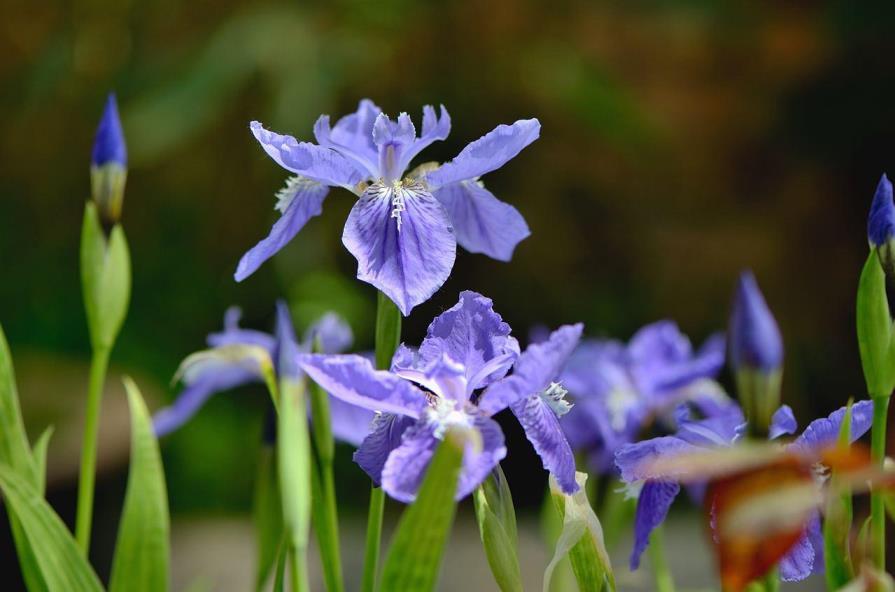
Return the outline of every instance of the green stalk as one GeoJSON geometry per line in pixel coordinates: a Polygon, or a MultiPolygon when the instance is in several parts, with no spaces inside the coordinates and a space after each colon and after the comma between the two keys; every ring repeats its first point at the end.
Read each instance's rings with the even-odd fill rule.
{"type": "Polygon", "coordinates": [[[88,556],[91,534],[98,436],[98,430],[103,388],[108,366],[111,348],[99,348],[94,350],[91,363],[88,387],[87,403],[79,482],[76,519],[76,539],[79,547],[84,555],[88,556]]]}
{"type": "Polygon", "coordinates": [[[293,544],[290,548],[291,553],[290,570],[291,592],[308,592],[310,588],[308,580],[308,574],[306,554],[303,549],[300,549],[293,544]]]}
{"type": "MultiPolygon", "coordinates": [[[[388,369],[395,351],[400,342],[402,316],[396,305],[382,292],[378,292],[377,303],[377,313],[375,331],[375,355],[377,369],[388,369]]],[[[375,592],[377,588],[377,578],[385,497],[383,491],[374,485],[371,489],[367,528],[364,567],[361,592],[375,592]]]]}
{"type": "Polygon", "coordinates": [[[375,592],[377,585],[378,567],[380,552],[380,545],[385,497],[383,490],[375,486],[371,487],[367,526],[364,565],[361,588],[362,592],[375,592]]]}
{"type": "Polygon", "coordinates": [[[316,461],[312,469],[313,486],[312,503],[314,514],[315,527],[327,591],[332,592],[342,592],[344,588],[341,563],[337,508],[333,468],[334,446],[328,396],[318,385],[312,384],[310,390],[314,453],[316,461]]]}
{"type": "MultiPolygon", "coordinates": [[[[874,563],[879,570],[885,572],[885,528],[886,524],[885,501],[883,494],[878,488],[874,488],[871,493],[871,526],[872,554],[874,563]]],[[[886,434],[889,397],[878,397],[873,399],[874,408],[871,437],[871,449],[873,460],[882,468],[886,454],[886,434]]]]}
{"type": "Polygon", "coordinates": [[[674,592],[675,588],[672,574],[669,567],[665,554],[664,535],[664,529],[661,524],[651,532],[651,540],[649,546],[649,554],[657,592],[674,592]]]}

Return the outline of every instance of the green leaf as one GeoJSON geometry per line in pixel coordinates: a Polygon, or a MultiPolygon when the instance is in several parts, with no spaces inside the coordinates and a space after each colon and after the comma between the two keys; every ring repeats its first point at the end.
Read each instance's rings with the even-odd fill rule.
{"type": "Polygon", "coordinates": [[[523,590],[517,550],[518,545],[515,513],[510,490],[499,464],[490,476],[474,491],[474,504],[482,542],[490,568],[497,584],[502,592],[519,592],[523,590]]]}
{"type": "MultiPolygon", "coordinates": [[[[840,481],[839,476],[835,470],[830,479],[830,491],[837,492],[831,495],[827,502],[823,528],[825,567],[825,574],[828,590],[837,590],[844,586],[854,578],[854,571],[851,560],[850,549],[850,535],[853,517],[852,497],[850,489],[840,481]]],[[[852,401],[850,400],[839,432],[839,445],[848,447],[851,441],[852,401]]]]}
{"type": "Polygon", "coordinates": [[[41,495],[45,495],[47,457],[49,442],[54,432],[53,428],[49,426],[41,435],[35,443],[32,452],[36,482],[36,488],[41,495]]]}
{"type": "Polygon", "coordinates": [[[614,575],[603,538],[602,528],[587,499],[585,490],[587,478],[586,474],[579,472],[575,476],[580,489],[572,495],[565,495],[551,476],[550,486],[555,505],[563,519],[563,530],[556,544],[555,553],[545,572],[543,590],[547,592],[550,588],[550,583],[555,566],[568,555],[580,590],[598,592],[608,584],[609,590],[615,591],[616,587],[614,575]]]}
{"type": "Polygon", "coordinates": [[[257,559],[256,564],[256,590],[262,590],[276,562],[283,537],[282,508],[276,470],[276,457],[273,447],[265,446],[261,449],[255,487],[253,517],[255,530],[257,559]]]}
{"type": "Polygon", "coordinates": [[[111,574],[110,592],[162,592],[169,588],[170,534],[168,507],[164,473],[158,444],[153,431],[150,416],[136,384],[126,376],[124,382],[128,396],[131,418],[131,457],[128,481],[111,574]]]}
{"type": "Polygon", "coordinates": [[[91,341],[94,348],[98,350],[111,348],[125,319],[130,299],[131,281],[131,268],[129,251],[124,231],[120,225],[116,224],[107,238],[104,230],[101,225],[95,204],[89,201],[86,205],[82,228],[81,247],[81,270],[83,295],[91,341]]]}
{"type": "Polygon", "coordinates": [[[306,411],[304,384],[285,378],[280,385],[280,393],[281,401],[279,407],[277,437],[277,451],[283,519],[289,543],[293,549],[306,550],[308,544],[311,510],[311,482],[310,447],[306,411]]]}
{"type": "Polygon", "coordinates": [[[8,511],[19,522],[31,548],[35,550],[35,559],[47,589],[51,592],[102,592],[100,581],[78,548],[74,539],[63,522],[32,485],[6,464],[0,466],[0,489],[5,497],[8,511]]]}
{"type": "Polygon", "coordinates": [[[895,367],[893,367],[892,323],[885,288],[885,275],[875,250],[871,250],[863,268],[859,282],[856,308],[858,341],[862,365],[869,394],[873,397],[885,397],[890,395],[895,385],[895,367]]]}
{"type": "Polygon", "coordinates": [[[389,592],[427,592],[435,589],[442,557],[456,509],[455,495],[459,473],[468,436],[459,430],[450,429],[437,449],[429,466],[415,502],[405,510],[398,525],[385,561],[380,589],[389,592]]]}
{"type": "Polygon", "coordinates": [[[0,463],[7,465],[26,477],[29,483],[33,485],[37,483],[29,444],[21,413],[14,372],[10,351],[3,330],[0,326],[0,463]]]}
{"type": "Polygon", "coordinates": [[[375,333],[376,353],[376,368],[385,369],[389,368],[394,354],[400,342],[402,316],[396,305],[383,293],[379,290],[375,333]]]}

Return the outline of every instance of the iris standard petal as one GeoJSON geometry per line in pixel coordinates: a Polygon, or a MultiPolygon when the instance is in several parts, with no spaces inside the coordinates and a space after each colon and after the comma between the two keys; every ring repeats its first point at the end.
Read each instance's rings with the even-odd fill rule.
{"type": "Polygon", "coordinates": [[[370,187],[352,208],[343,232],[343,244],[358,261],[358,278],[373,285],[389,296],[405,316],[417,305],[427,300],[447,279],[453,266],[456,252],[456,243],[453,232],[443,207],[420,184],[386,186],[378,183],[370,187]]]}
{"type": "Polygon", "coordinates": [[[127,165],[127,150],[123,131],[119,115],[116,97],[115,93],[110,93],[107,98],[103,113],[97,129],[92,151],[91,164],[97,168],[108,163],[114,163],[123,167],[127,165]]]}
{"type": "Polygon", "coordinates": [[[422,132],[419,138],[414,140],[411,144],[403,149],[397,168],[403,172],[407,169],[413,159],[423,150],[435,141],[442,141],[448,137],[451,127],[451,119],[444,105],[440,106],[440,117],[432,106],[426,105],[423,109],[422,132]]]}
{"type": "Polygon", "coordinates": [[[467,145],[453,160],[427,175],[428,183],[434,188],[442,187],[460,181],[475,179],[482,175],[499,168],[514,157],[523,149],[539,137],[540,125],[537,119],[518,120],[511,125],[501,125],[481,138],[467,145]]]}
{"type": "Polygon", "coordinates": [[[237,267],[235,274],[236,281],[242,281],[253,273],[267,260],[288,244],[312,217],[319,215],[322,211],[322,204],[329,191],[328,187],[318,182],[302,177],[293,177],[287,182],[287,186],[280,192],[278,206],[282,213],[280,217],[274,224],[268,236],[243,255],[237,267]]]}
{"type": "Polygon", "coordinates": [[[340,118],[333,127],[330,127],[330,117],[325,115],[320,117],[314,127],[315,136],[319,144],[336,150],[348,158],[355,160],[372,178],[378,177],[378,150],[373,140],[373,126],[382,110],[368,99],[362,99],[359,104],[356,112],[340,118]]]}
{"type": "Polygon", "coordinates": [[[584,326],[580,324],[562,326],[552,333],[547,341],[529,345],[519,357],[514,365],[512,375],[492,384],[482,395],[479,406],[487,415],[492,415],[529,396],[540,392],[559,376],[570,355],[577,345],[584,326]]]}
{"type": "Polygon", "coordinates": [[[663,522],[673,502],[681,489],[678,483],[664,481],[647,481],[641,490],[638,501],[635,517],[635,538],[629,565],[632,571],[639,567],[641,556],[649,544],[649,537],[652,531],[663,522]]]}
{"type": "Polygon", "coordinates": [[[791,408],[787,405],[782,405],[772,416],[769,434],[769,439],[775,439],[783,435],[790,435],[796,433],[798,426],[797,421],[791,408]]]}
{"type": "Polygon", "coordinates": [[[370,360],[358,355],[327,355],[313,354],[300,357],[301,368],[318,384],[331,395],[339,398],[348,403],[356,405],[375,411],[395,413],[418,418],[427,405],[427,397],[425,393],[410,383],[387,371],[375,370],[370,360]]]}
{"type": "MultiPolygon", "coordinates": [[[[799,437],[793,442],[793,446],[806,450],[817,449],[833,444],[837,441],[842,423],[846,413],[846,407],[842,407],[825,418],[818,419],[810,423],[799,437]]],[[[872,400],[865,400],[852,404],[851,442],[853,442],[863,436],[870,428],[872,424],[873,404],[872,400]]]]}
{"type": "Polygon", "coordinates": [[[260,122],[254,121],[250,124],[251,131],[270,157],[282,167],[296,174],[329,186],[340,186],[353,191],[357,184],[367,178],[366,172],[359,169],[356,164],[332,149],[305,142],[299,142],[292,136],[278,134],[265,129],[260,122]]]}
{"type": "Polygon", "coordinates": [[[202,373],[191,381],[180,394],[172,405],[158,411],[153,418],[153,426],[156,436],[160,437],[173,432],[193,417],[196,413],[213,394],[249,383],[256,382],[259,378],[257,374],[243,366],[222,367],[218,366],[202,373]]]}
{"type": "Polygon", "coordinates": [[[575,477],[576,469],[574,455],[560,425],[557,415],[544,401],[541,395],[532,395],[509,406],[524,429],[525,434],[542,460],[544,466],[556,479],[564,493],[573,494],[579,489],[575,477]]]}
{"type": "Polygon", "coordinates": [[[327,312],[310,326],[304,334],[303,341],[308,349],[315,348],[315,341],[320,347],[320,353],[329,354],[337,354],[348,350],[353,343],[353,333],[349,324],[336,313],[327,312]]]}
{"type": "Polygon", "coordinates": [[[515,207],[499,200],[479,182],[470,180],[449,184],[434,190],[433,195],[445,208],[455,229],[458,243],[468,251],[474,253],[481,253],[500,261],[510,261],[516,245],[531,234],[526,221],[515,207]]]}
{"type": "Polygon", "coordinates": [[[239,326],[239,321],[241,317],[241,308],[232,305],[225,313],[224,322],[224,331],[210,334],[207,338],[208,345],[213,348],[229,345],[238,344],[257,345],[272,354],[275,348],[275,342],[274,337],[267,333],[251,329],[244,329],[239,326]]]}
{"type": "MultiPolygon", "coordinates": [[[[417,423],[414,419],[404,415],[398,415],[390,413],[375,414],[371,426],[368,426],[369,432],[353,455],[353,459],[370,477],[376,486],[381,486],[382,480],[382,471],[391,452],[401,444],[403,432],[417,423]]],[[[342,402],[343,406],[349,404],[342,402]]]]}
{"type": "Polygon", "coordinates": [[[445,356],[463,366],[467,381],[484,371],[488,373],[475,381],[479,384],[469,384],[469,389],[481,388],[504,376],[512,364],[518,351],[518,343],[510,334],[511,328],[494,309],[492,300],[473,291],[463,291],[456,305],[436,317],[428,327],[427,334],[419,349],[417,359],[422,365],[445,356]],[[495,360],[499,362],[496,367],[491,363],[495,360]]]}

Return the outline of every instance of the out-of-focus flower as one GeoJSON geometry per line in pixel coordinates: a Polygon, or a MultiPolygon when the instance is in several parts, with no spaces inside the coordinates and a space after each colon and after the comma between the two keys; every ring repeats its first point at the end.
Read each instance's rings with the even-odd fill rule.
{"type": "Polygon", "coordinates": [[[740,275],[736,289],[730,323],[730,358],[736,381],[738,396],[754,434],[763,437],[768,432],[772,415],[780,404],[783,358],[783,344],[779,328],[751,272],[745,271],[740,275]]]}
{"type": "Polygon", "coordinates": [[[778,370],[783,363],[783,344],[778,326],[758,286],[754,276],[750,271],[741,273],[737,286],[730,326],[730,344],[731,364],[735,371],[743,369],[756,370],[770,373],[778,370]]]}
{"type": "Polygon", "coordinates": [[[515,208],[499,200],[478,181],[480,176],[499,168],[539,137],[540,125],[536,119],[520,120],[511,125],[502,125],[466,147],[453,161],[442,165],[428,163],[406,174],[410,162],[431,143],[446,139],[450,130],[450,118],[443,106],[439,116],[431,105],[423,108],[422,133],[418,136],[410,117],[402,112],[394,122],[370,101],[362,99],[356,112],[344,117],[331,127],[329,116],[321,116],[313,127],[317,145],[265,130],[259,122],[251,122],[251,130],[266,152],[282,167],[294,173],[278,196],[277,208],[282,214],[267,237],[246,253],[240,261],[235,276],[238,282],[247,277],[291,240],[312,216],[319,215],[330,187],[343,187],[359,197],[350,213],[343,231],[343,244],[358,260],[358,278],[377,287],[394,301],[404,315],[431,296],[446,280],[453,266],[457,242],[471,252],[484,254],[508,262],[516,245],[530,234],[526,222],[515,208]]]}
{"type": "MultiPolygon", "coordinates": [[[[618,452],[616,462],[623,481],[633,488],[640,487],[635,523],[635,540],[630,562],[632,570],[639,566],[640,556],[647,547],[651,531],[663,522],[672,503],[680,490],[680,484],[676,481],[654,479],[647,467],[658,459],[669,458],[696,450],[731,446],[742,438],[747,428],[742,412],[734,406],[727,413],[708,419],[693,421],[682,418],[676,435],[656,438],[624,446],[618,452]]],[[[811,516],[804,534],[780,563],[781,577],[786,581],[800,580],[823,568],[823,544],[818,515],[811,516]]],[[[847,408],[841,408],[827,417],[813,421],[789,446],[793,451],[817,451],[836,443],[847,408]]],[[[851,438],[854,442],[870,429],[872,422],[872,401],[861,401],[852,406],[851,438]]],[[[771,439],[795,433],[797,424],[790,408],[784,405],[774,413],[769,434],[771,439]]],[[[701,488],[697,487],[693,492],[701,496],[701,488]]]]}
{"type": "Polygon", "coordinates": [[[117,103],[114,93],[109,93],[102,117],[98,126],[92,152],[91,165],[91,187],[92,197],[98,208],[103,224],[110,227],[119,221],[120,217],[127,174],[127,152],[124,135],[118,112],[117,103]]]}
{"type": "MultiPolygon", "coordinates": [[[[333,353],[344,351],[350,347],[353,339],[350,327],[334,313],[327,313],[307,330],[301,341],[296,338],[290,314],[285,303],[278,302],[275,335],[239,326],[240,310],[234,306],[225,313],[224,331],[208,335],[207,343],[211,349],[191,355],[182,365],[178,375],[186,387],[171,406],[157,412],[153,420],[155,432],[159,436],[165,435],[179,428],[191,418],[212,395],[247,384],[265,382],[264,364],[273,365],[277,376],[298,379],[303,374],[298,364],[298,355],[310,352],[316,342],[324,352],[333,353]]],[[[373,417],[371,412],[330,397],[333,433],[336,439],[358,446],[368,433],[373,417]]]]}
{"type": "Polygon", "coordinates": [[[509,327],[493,309],[491,300],[473,292],[462,292],[459,303],[433,320],[422,344],[416,351],[403,345],[395,352],[390,371],[376,371],[368,360],[356,355],[304,355],[301,367],[324,389],[346,402],[378,412],[373,429],[355,454],[355,461],[393,498],[407,502],[414,500],[434,451],[448,429],[457,426],[474,431],[478,445],[467,444],[456,495],[459,500],[473,491],[506,454],[503,431],[491,417],[508,406],[519,419],[544,464],[566,491],[576,490],[573,456],[559,426],[558,417],[563,411],[562,388],[554,383],[580,335],[581,325],[561,327],[543,343],[533,345],[521,354],[509,327]],[[505,376],[512,367],[513,375],[505,376]]]}
{"type": "Polygon", "coordinates": [[[563,423],[563,427],[573,448],[587,452],[591,465],[598,471],[605,472],[614,469],[614,454],[620,446],[634,441],[654,419],[673,420],[673,410],[683,403],[692,402],[708,417],[732,403],[718,383],[713,380],[724,364],[724,340],[719,336],[712,337],[695,353],[689,341],[672,321],[660,321],[640,329],[626,345],[617,341],[592,339],[583,341],[572,355],[560,378],[574,400],[574,406],[563,423]]]}

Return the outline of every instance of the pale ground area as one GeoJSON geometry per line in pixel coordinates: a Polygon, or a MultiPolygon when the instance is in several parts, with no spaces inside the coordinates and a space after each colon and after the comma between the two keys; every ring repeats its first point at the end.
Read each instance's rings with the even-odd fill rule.
{"type": "MultiPolygon", "coordinates": [[[[254,552],[252,528],[249,520],[240,518],[210,518],[175,521],[173,525],[172,574],[175,591],[195,590],[244,592],[253,589],[254,552]]],[[[496,591],[481,545],[474,518],[471,514],[461,513],[455,524],[441,571],[439,590],[443,592],[485,592],[496,591]]],[[[667,553],[675,575],[678,592],[706,592],[720,590],[714,577],[713,557],[708,554],[696,516],[673,516],[666,532],[667,553]]],[[[537,521],[527,520],[519,524],[520,563],[526,591],[539,592],[542,588],[543,570],[551,556],[540,538],[537,521]]],[[[344,572],[348,591],[358,590],[362,566],[363,546],[363,525],[359,522],[353,522],[342,526],[344,572]]],[[[630,541],[623,541],[613,556],[620,591],[645,592],[654,589],[646,563],[637,573],[630,573],[625,568],[630,541]]],[[[783,584],[782,592],[821,592],[824,588],[820,578],[797,584],[783,584]]],[[[316,553],[312,549],[311,564],[312,591],[324,591],[316,553]]],[[[574,584],[568,590],[576,591],[574,584]]]]}

